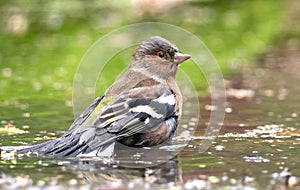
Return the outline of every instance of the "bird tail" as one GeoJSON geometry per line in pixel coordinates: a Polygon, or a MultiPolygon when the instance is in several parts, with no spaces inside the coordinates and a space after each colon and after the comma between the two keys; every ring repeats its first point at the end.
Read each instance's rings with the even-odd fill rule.
{"type": "Polygon", "coordinates": [[[54,144],[54,141],[58,141],[56,139],[54,140],[48,141],[43,143],[27,147],[19,149],[17,149],[17,154],[21,155],[24,154],[34,154],[43,156],[43,150],[44,150],[51,146],[51,144],[54,144]]]}
{"type": "Polygon", "coordinates": [[[114,155],[114,147],[115,143],[112,141],[103,141],[106,143],[101,143],[97,146],[91,149],[90,145],[87,143],[80,143],[80,136],[78,133],[75,138],[69,139],[67,140],[63,137],[46,142],[32,146],[20,149],[17,150],[17,154],[22,155],[27,155],[34,154],[38,156],[45,157],[93,157],[97,156],[104,157],[113,157],[114,155]]]}
{"type": "Polygon", "coordinates": [[[59,138],[54,140],[53,140],[39,144],[25,148],[24,148],[17,150],[17,154],[22,155],[26,154],[27,155],[34,154],[38,156],[45,157],[73,157],[83,152],[88,148],[87,144],[78,145],[79,138],[75,138],[73,142],[65,143],[64,139],[63,138],[59,138]]]}

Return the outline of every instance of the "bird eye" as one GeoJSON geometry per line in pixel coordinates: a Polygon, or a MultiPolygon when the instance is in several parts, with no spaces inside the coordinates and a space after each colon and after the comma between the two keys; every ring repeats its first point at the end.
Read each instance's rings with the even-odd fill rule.
{"type": "Polygon", "coordinates": [[[158,52],[158,56],[162,58],[166,55],[162,52],[158,52]]]}

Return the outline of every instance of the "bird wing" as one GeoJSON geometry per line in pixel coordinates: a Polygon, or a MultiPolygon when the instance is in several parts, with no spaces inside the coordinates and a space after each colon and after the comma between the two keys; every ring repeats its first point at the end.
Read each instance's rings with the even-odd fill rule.
{"type": "Polygon", "coordinates": [[[52,143],[48,148],[43,150],[45,155],[56,156],[75,156],[81,153],[93,151],[117,139],[134,135],[134,134],[150,130],[162,122],[172,117],[177,117],[175,109],[175,95],[171,90],[162,84],[152,86],[135,88],[124,92],[114,97],[110,97],[102,96],[96,99],[92,105],[80,115],[80,117],[75,120],[68,131],[63,136],[52,143]]]}
{"type": "Polygon", "coordinates": [[[177,117],[175,109],[175,96],[171,90],[167,88],[162,85],[158,85],[158,86],[140,89],[134,89],[124,94],[117,99],[115,103],[108,107],[95,122],[96,130],[96,138],[89,143],[89,149],[92,150],[106,143],[116,139],[120,139],[124,137],[128,137],[138,133],[144,132],[146,133],[161,123],[167,120],[172,117],[176,117],[175,123],[172,127],[177,124],[177,117]],[[111,134],[112,136],[104,141],[100,140],[104,132],[106,135],[111,134]]]}
{"type": "Polygon", "coordinates": [[[99,104],[102,100],[104,97],[104,95],[103,95],[99,97],[94,100],[94,101],[82,114],[76,118],[70,127],[68,131],[68,132],[72,132],[73,131],[84,123],[86,120],[99,104]]]}
{"type": "Polygon", "coordinates": [[[136,88],[132,89],[121,94],[108,106],[104,110],[96,119],[91,119],[94,121],[93,125],[95,128],[93,129],[95,137],[87,136],[84,140],[82,135],[82,142],[87,142],[89,147],[88,150],[93,150],[107,143],[120,138],[132,136],[137,133],[149,131],[162,122],[172,117],[177,117],[175,109],[175,95],[171,90],[162,84],[152,86],[136,88]],[[89,139],[94,139],[90,141],[89,139]]]}

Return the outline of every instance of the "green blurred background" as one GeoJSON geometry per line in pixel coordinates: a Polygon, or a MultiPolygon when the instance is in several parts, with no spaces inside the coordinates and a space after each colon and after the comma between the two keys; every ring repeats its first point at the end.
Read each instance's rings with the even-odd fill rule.
{"type": "MultiPolygon", "coordinates": [[[[35,144],[61,136],[74,120],[72,105],[72,89],[74,76],[82,58],[87,50],[102,36],[121,27],[140,22],[159,22],[172,24],[184,28],[199,37],[207,46],[216,58],[227,82],[241,84],[245,74],[256,82],[264,84],[257,90],[257,94],[252,100],[229,97],[227,111],[222,134],[241,134],[250,129],[261,131],[262,127],[268,129],[269,124],[283,130],[282,134],[277,137],[271,131],[269,137],[261,136],[253,138],[220,138],[207,153],[199,155],[197,138],[193,139],[179,157],[180,174],[186,180],[200,177],[204,175],[219,176],[221,181],[228,175],[228,182],[234,180],[244,184],[248,176],[256,177],[255,181],[267,187],[257,189],[286,189],[273,187],[274,180],[267,181],[265,177],[274,172],[279,172],[287,166],[299,177],[299,126],[299,92],[289,87],[297,88],[298,81],[292,77],[288,81],[287,72],[279,76],[284,67],[288,67],[299,76],[299,69],[294,69],[299,64],[300,46],[300,1],[294,0],[130,0],[0,0],[0,146],[15,146],[35,144]],[[294,49],[296,59],[287,57],[293,61],[283,60],[280,56],[268,55],[273,53],[279,55],[289,49],[294,49]],[[270,62],[280,65],[275,72],[263,72],[264,62],[270,62]],[[26,133],[6,130],[14,126],[26,133]],[[253,164],[244,159],[246,155],[254,158],[253,164]],[[268,80],[263,81],[261,75],[265,75],[268,80]],[[283,98],[277,98],[277,94],[283,94],[283,98]],[[263,163],[262,158],[270,161],[263,163]],[[285,138],[290,134],[292,138],[285,138]],[[218,144],[221,150],[217,149],[218,144]],[[267,57],[268,61],[263,61],[267,57]],[[287,65],[292,62],[292,66],[287,65]]],[[[0,179],[4,176],[1,172],[13,176],[28,174],[33,180],[33,184],[43,184],[53,178],[61,180],[65,184],[69,183],[68,179],[78,179],[79,183],[84,183],[77,170],[71,172],[64,167],[48,165],[30,158],[31,159],[19,159],[17,164],[13,161],[0,161],[0,179]]],[[[100,78],[102,83],[96,87],[96,95],[100,95],[122,69],[126,67],[133,49],[127,49],[125,54],[113,58],[112,63],[105,65],[107,72],[103,72],[100,78]]],[[[194,137],[201,137],[209,117],[210,110],[203,107],[210,105],[209,97],[201,97],[201,119],[194,137]]],[[[205,80],[194,81],[200,95],[208,95],[205,80]]],[[[193,79],[195,75],[193,68],[184,63],[181,67],[193,79]]],[[[104,170],[95,170],[101,177],[103,171],[115,171],[119,168],[108,168],[104,170]]],[[[96,182],[105,183],[101,178],[95,178],[96,182]]],[[[247,88],[243,85],[234,87],[247,88]]],[[[245,186],[236,185],[237,189],[245,186]]]]}
{"type": "MultiPolygon", "coordinates": [[[[241,1],[237,0],[193,0],[187,1],[177,0],[153,1],[149,0],[141,1],[136,0],[122,1],[112,0],[108,1],[60,0],[8,0],[0,2],[0,108],[7,111],[1,113],[1,119],[7,121],[11,120],[25,122],[24,118],[35,120],[33,115],[41,119],[35,121],[35,125],[44,124],[49,121],[49,117],[58,115],[67,117],[71,123],[72,89],[73,79],[81,59],[90,46],[98,39],[111,31],[130,24],[149,21],[168,23],[179,26],[197,35],[207,46],[212,52],[220,66],[224,75],[228,78],[241,72],[244,68],[252,65],[265,53],[282,46],[286,42],[297,42],[299,35],[299,25],[295,24],[297,20],[297,7],[300,7],[298,1],[262,0],[241,1]],[[43,121],[42,116],[47,116],[43,121]]],[[[52,118],[52,125],[55,126],[59,119],[52,118]]],[[[206,89],[199,83],[197,87],[199,91],[206,89]]],[[[108,78],[106,83],[111,83],[115,78],[108,78]]],[[[57,123],[65,130],[66,125],[57,123]]]]}

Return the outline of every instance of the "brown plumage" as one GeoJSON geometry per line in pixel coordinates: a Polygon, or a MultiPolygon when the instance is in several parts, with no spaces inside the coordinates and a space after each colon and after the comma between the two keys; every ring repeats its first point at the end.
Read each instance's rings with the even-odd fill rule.
{"type": "MultiPolygon", "coordinates": [[[[180,54],[176,46],[161,37],[152,37],[140,43],[142,44],[137,48],[131,63],[127,71],[113,84],[107,90],[105,94],[95,100],[73,123],[68,131],[61,137],[57,139],[17,151],[20,153],[33,153],[44,156],[108,156],[103,152],[106,152],[107,147],[111,148],[113,144],[117,141],[128,146],[137,147],[152,146],[157,145],[170,139],[174,133],[181,116],[182,98],[180,91],[175,79],[176,72],[180,63],[190,58],[190,55],[180,54]]],[[[113,150],[111,152],[113,156],[113,150]]]]}

